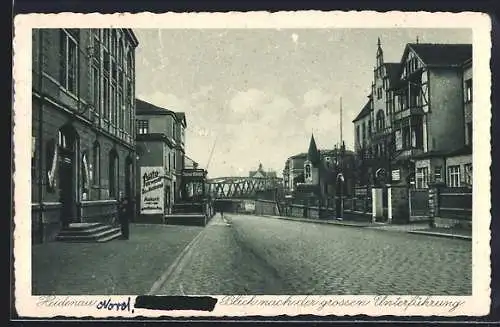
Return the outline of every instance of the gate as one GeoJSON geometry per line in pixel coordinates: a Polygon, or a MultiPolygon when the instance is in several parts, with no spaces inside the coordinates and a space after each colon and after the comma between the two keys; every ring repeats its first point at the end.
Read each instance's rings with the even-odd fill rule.
{"type": "Polygon", "coordinates": [[[428,189],[409,189],[409,210],[410,222],[417,221],[427,220],[429,217],[429,193],[428,189]]]}

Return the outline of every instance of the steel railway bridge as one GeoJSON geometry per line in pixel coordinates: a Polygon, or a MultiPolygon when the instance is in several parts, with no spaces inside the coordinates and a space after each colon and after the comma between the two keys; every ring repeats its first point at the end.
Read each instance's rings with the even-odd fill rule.
{"type": "Polygon", "coordinates": [[[220,177],[216,178],[206,179],[206,192],[214,199],[255,199],[261,194],[271,192],[277,189],[281,183],[281,179],[276,177],[271,178],[267,177],[262,178],[256,177],[220,177]]]}

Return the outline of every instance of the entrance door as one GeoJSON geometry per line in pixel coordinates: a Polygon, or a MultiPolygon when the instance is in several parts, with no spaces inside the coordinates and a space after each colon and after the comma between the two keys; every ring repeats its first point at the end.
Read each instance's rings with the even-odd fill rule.
{"type": "Polygon", "coordinates": [[[77,218],[75,214],[74,183],[73,170],[74,172],[73,161],[73,157],[69,154],[65,154],[61,156],[59,163],[59,174],[58,178],[60,187],[60,199],[62,206],[61,218],[63,227],[67,227],[71,222],[76,222],[77,218]]]}

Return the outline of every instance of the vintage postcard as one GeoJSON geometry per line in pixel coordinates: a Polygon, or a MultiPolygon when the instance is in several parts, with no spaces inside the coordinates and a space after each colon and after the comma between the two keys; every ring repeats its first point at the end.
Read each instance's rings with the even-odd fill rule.
{"type": "Polygon", "coordinates": [[[15,16],[14,57],[14,236],[15,308],[21,317],[217,317],[296,315],[449,316],[488,315],[490,303],[490,19],[481,13],[371,12],[297,12],[121,14],[36,14],[15,16]]]}

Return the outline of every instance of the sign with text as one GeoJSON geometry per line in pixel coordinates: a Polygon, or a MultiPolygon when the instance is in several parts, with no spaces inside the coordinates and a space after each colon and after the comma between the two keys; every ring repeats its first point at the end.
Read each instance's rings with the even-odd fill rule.
{"type": "Polygon", "coordinates": [[[400,171],[399,169],[397,170],[393,170],[392,173],[392,180],[395,181],[400,181],[400,171]]]}
{"type": "Polygon", "coordinates": [[[205,171],[203,170],[183,170],[182,172],[182,176],[187,177],[205,177],[205,171]]]}
{"type": "Polygon", "coordinates": [[[165,173],[163,167],[141,167],[141,194],[140,213],[145,215],[150,214],[164,214],[164,177],[165,173]]]}

